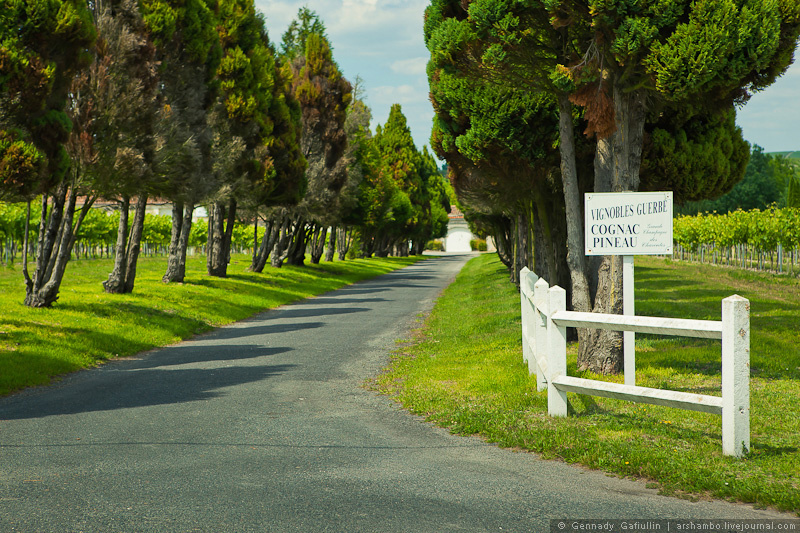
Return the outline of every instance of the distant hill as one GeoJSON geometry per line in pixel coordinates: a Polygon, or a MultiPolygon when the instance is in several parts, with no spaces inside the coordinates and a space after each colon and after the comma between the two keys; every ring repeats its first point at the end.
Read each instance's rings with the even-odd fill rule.
{"type": "Polygon", "coordinates": [[[790,159],[800,159],[800,151],[786,151],[782,152],[773,152],[769,153],[769,155],[778,156],[782,156],[786,157],[790,159]]]}

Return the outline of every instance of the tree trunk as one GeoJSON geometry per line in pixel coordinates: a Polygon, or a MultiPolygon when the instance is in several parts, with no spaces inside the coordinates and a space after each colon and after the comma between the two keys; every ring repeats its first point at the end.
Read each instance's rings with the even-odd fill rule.
{"type": "Polygon", "coordinates": [[[409,248],[407,239],[395,244],[391,247],[393,255],[397,257],[407,257],[409,254],[409,248]]]}
{"type": "Polygon", "coordinates": [[[113,270],[109,275],[107,280],[102,283],[105,292],[113,294],[119,294],[124,292],[128,248],[129,218],[130,198],[126,194],[122,199],[120,210],[120,217],[115,248],[115,257],[113,270]]]}
{"type": "Polygon", "coordinates": [[[185,277],[186,257],[189,239],[192,223],[192,217],[194,209],[194,203],[191,201],[185,204],[177,201],[173,206],[173,217],[172,236],[169,250],[168,265],[166,273],[162,278],[163,283],[177,282],[180,283],[184,281],[185,277]]]}
{"type": "Polygon", "coordinates": [[[583,219],[581,204],[581,198],[578,180],[572,116],[572,107],[567,94],[559,94],[559,123],[561,170],[565,204],[567,227],[567,260],[572,288],[571,304],[574,311],[587,312],[591,310],[591,302],[585,267],[583,219]]]}
{"type": "Polygon", "coordinates": [[[507,268],[511,269],[513,262],[513,241],[511,235],[511,222],[505,215],[498,218],[498,222],[494,224],[495,228],[494,238],[498,256],[501,261],[507,268]]]}
{"type": "Polygon", "coordinates": [[[258,215],[256,214],[254,218],[254,228],[253,255],[251,261],[251,265],[250,269],[252,272],[252,268],[255,264],[258,256],[259,243],[258,238],[258,215]]]}
{"type": "Polygon", "coordinates": [[[275,221],[271,216],[266,224],[261,243],[251,265],[250,270],[254,272],[260,273],[262,272],[276,239],[276,232],[280,232],[280,221],[275,221]]]}
{"type": "Polygon", "coordinates": [[[172,214],[171,219],[172,223],[171,236],[168,252],[168,261],[167,270],[161,281],[166,283],[177,280],[179,265],[179,256],[178,252],[181,232],[182,232],[183,216],[183,211],[184,207],[182,202],[175,201],[172,206],[172,214]]]}
{"type": "Polygon", "coordinates": [[[376,248],[376,238],[370,235],[366,232],[362,232],[361,237],[360,249],[359,256],[361,258],[368,258],[372,256],[376,248]]]}
{"type": "Polygon", "coordinates": [[[330,236],[329,236],[325,254],[325,262],[333,262],[336,248],[337,240],[337,234],[338,230],[337,226],[333,226],[330,230],[330,236]]]}
{"type": "Polygon", "coordinates": [[[215,202],[209,217],[209,228],[207,258],[207,271],[210,276],[221,277],[227,277],[227,266],[230,258],[231,242],[237,204],[232,198],[228,207],[220,202],[215,202]]]}
{"type": "Polygon", "coordinates": [[[31,204],[31,200],[28,200],[27,205],[25,224],[24,228],[23,245],[22,270],[26,288],[26,293],[32,289],[33,282],[29,274],[28,267],[29,232],[30,226],[31,204]]]}
{"type": "Polygon", "coordinates": [[[514,257],[514,268],[511,274],[511,278],[514,284],[519,288],[520,282],[520,271],[525,267],[532,269],[534,266],[529,256],[532,254],[530,236],[530,222],[528,213],[524,212],[528,209],[523,207],[517,214],[515,218],[515,234],[514,257]]]}
{"type": "Polygon", "coordinates": [[[534,204],[534,217],[533,232],[534,242],[533,246],[534,252],[534,257],[532,270],[537,274],[554,284],[558,283],[555,261],[553,241],[553,237],[549,222],[549,217],[544,206],[538,197],[534,204]]]}
{"type": "MultiPolygon", "coordinates": [[[[617,374],[623,369],[622,332],[607,330],[580,330],[586,337],[581,339],[577,359],[578,368],[582,370],[587,369],[600,374],[617,374]]],[[[613,256],[591,256],[587,262],[590,287],[594,297],[593,312],[607,314],[617,314],[622,312],[622,301],[621,296],[622,282],[621,259],[613,256]]],[[[597,139],[594,163],[594,192],[612,192],[614,167],[612,138],[597,139]]]]}
{"type": "Polygon", "coordinates": [[[138,260],[141,248],[141,241],[143,233],[147,202],[148,198],[148,194],[141,194],[137,201],[134,218],[128,243],[127,259],[124,292],[129,294],[133,292],[135,282],[138,260]]]}
{"type": "Polygon", "coordinates": [[[312,229],[312,225],[307,225],[305,219],[299,216],[297,220],[294,224],[294,232],[289,247],[289,252],[287,258],[288,263],[295,266],[303,266],[305,261],[305,256],[308,242],[311,236],[312,229]]]}
{"type": "Polygon", "coordinates": [[[289,252],[289,245],[292,235],[290,228],[291,228],[291,219],[288,214],[282,214],[282,220],[278,232],[278,236],[275,240],[275,243],[271,252],[271,257],[270,262],[272,267],[277,268],[281,268],[289,252]]]}
{"type": "Polygon", "coordinates": [[[342,227],[337,230],[337,239],[338,257],[340,261],[344,261],[352,243],[352,234],[353,230],[346,227],[342,227]]]}
{"type": "MultiPolygon", "coordinates": [[[[638,190],[646,112],[645,99],[640,91],[625,92],[615,85],[614,90],[614,101],[616,130],[610,138],[598,140],[595,162],[595,192],[625,192],[638,190]]],[[[624,367],[622,333],[608,330],[589,331],[590,338],[578,352],[578,368],[604,374],[621,372],[624,367]]],[[[604,256],[597,271],[597,286],[593,308],[593,312],[621,314],[623,309],[622,278],[622,258],[618,256],[604,256]]]]}
{"type": "MultiPolygon", "coordinates": [[[[37,269],[34,275],[33,283],[26,292],[25,305],[32,307],[49,307],[58,300],[58,295],[61,283],[76,240],[76,236],[85,217],[94,202],[94,198],[88,199],[81,210],[77,221],[73,225],[76,208],[77,188],[71,187],[65,182],[60,185],[54,200],[47,228],[56,228],[55,232],[47,236],[42,248],[49,251],[49,257],[40,253],[37,259],[37,269]],[[65,206],[64,202],[69,190],[69,195],[65,206]],[[64,207],[57,209],[57,204],[64,207]],[[50,238],[52,242],[45,242],[50,238]]],[[[46,216],[46,200],[43,200],[43,209],[42,216],[46,216]]],[[[44,220],[40,226],[44,227],[44,220]]]]}
{"type": "Polygon", "coordinates": [[[325,250],[326,239],[328,232],[328,226],[322,227],[315,225],[312,236],[311,243],[311,260],[312,264],[319,264],[320,261],[325,250]]]}

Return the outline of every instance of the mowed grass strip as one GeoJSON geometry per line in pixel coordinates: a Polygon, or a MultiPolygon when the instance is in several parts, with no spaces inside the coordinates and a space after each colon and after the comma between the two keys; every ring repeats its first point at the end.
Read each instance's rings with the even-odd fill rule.
{"type": "MultiPolygon", "coordinates": [[[[751,452],[743,461],[721,455],[721,416],[569,393],[570,417],[558,419],[547,416],[547,392],[537,392],[535,380],[522,360],[519,294],[508,281],[508,272],[493,255],[483,255],[468,263],[454,283],[443,293],[415,340],[397,351],[389,369],[377,379],[376,386],[410,410],[458,434],[479,435],[501,446],[527,450],[620,475],[648,480],[652,488],[691,499],[715,497],[800,513],[800,282],[796,279],[640,257],[636,258],[636,312],[641,315],[721,320],[721,299],[736,293],[751,300],[751,452]]],[[[721,396],[721,342],[637,334],[637,385],[721,396]]],[[[600,376],[576,370],[577,344],[571,344],[568,351],[568,375],[621,382],[622,376],[600,376]]]]}
{"type": "Polygon", "coordinates": [[[0,396],[30,386],[48,384],[54,377],[95,365],[110,358],[128,356],[147,350],[174,343],[210,329],[249,317],[261,311],[332,290],[412,264],[422,257],[352,260],[299,267],[288,266],[278,269],[267,266],[262,274],[244,271],[250,262],[246,255],[234,255],[226,278],[214,278],[206,275],[205,257],[190,257],[187,262],[185,283],[165,284],[160,280],[166,269],[166,258],[140,257],[134,293],[126,295],[106,295],[101,284],[113,268],[111,259],[80,260],[69,263],[58,300],[52,308],[32,309],[23,305],[25,290],[20,266],[0,268],[0,396]]]}

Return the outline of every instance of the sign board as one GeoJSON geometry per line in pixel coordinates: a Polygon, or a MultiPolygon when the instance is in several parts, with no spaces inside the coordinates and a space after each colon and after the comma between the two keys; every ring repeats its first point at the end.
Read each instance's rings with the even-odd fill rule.
{"type": "Polygon", "coordinates": [[[663,255],[672,253],[673,245],[673,192],[626,192],[622,193],[585,193],[585,255],[620,255],[624,256],[643,255],[663,255]]]}

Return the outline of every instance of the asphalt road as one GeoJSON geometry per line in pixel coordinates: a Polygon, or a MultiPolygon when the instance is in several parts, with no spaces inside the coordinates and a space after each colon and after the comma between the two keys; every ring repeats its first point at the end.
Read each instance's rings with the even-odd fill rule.
{"type": "Polygon", "coordinates": [[[32,390],[0,400],[0,531],[49,532],[331,532],[550,531],[550,518],[738,518],[788,517],[723,502],[692,502],[659,496],[640,482],[623,480],[528,454],[501,450],[478,439],[453,436],[399,409],[390,400],[362,387],[365,380],[381,371],[396,340],[403,338],[469,257],[445,256],[267,313],[180,344],[76,374],[54,386],[32,390]]]}

